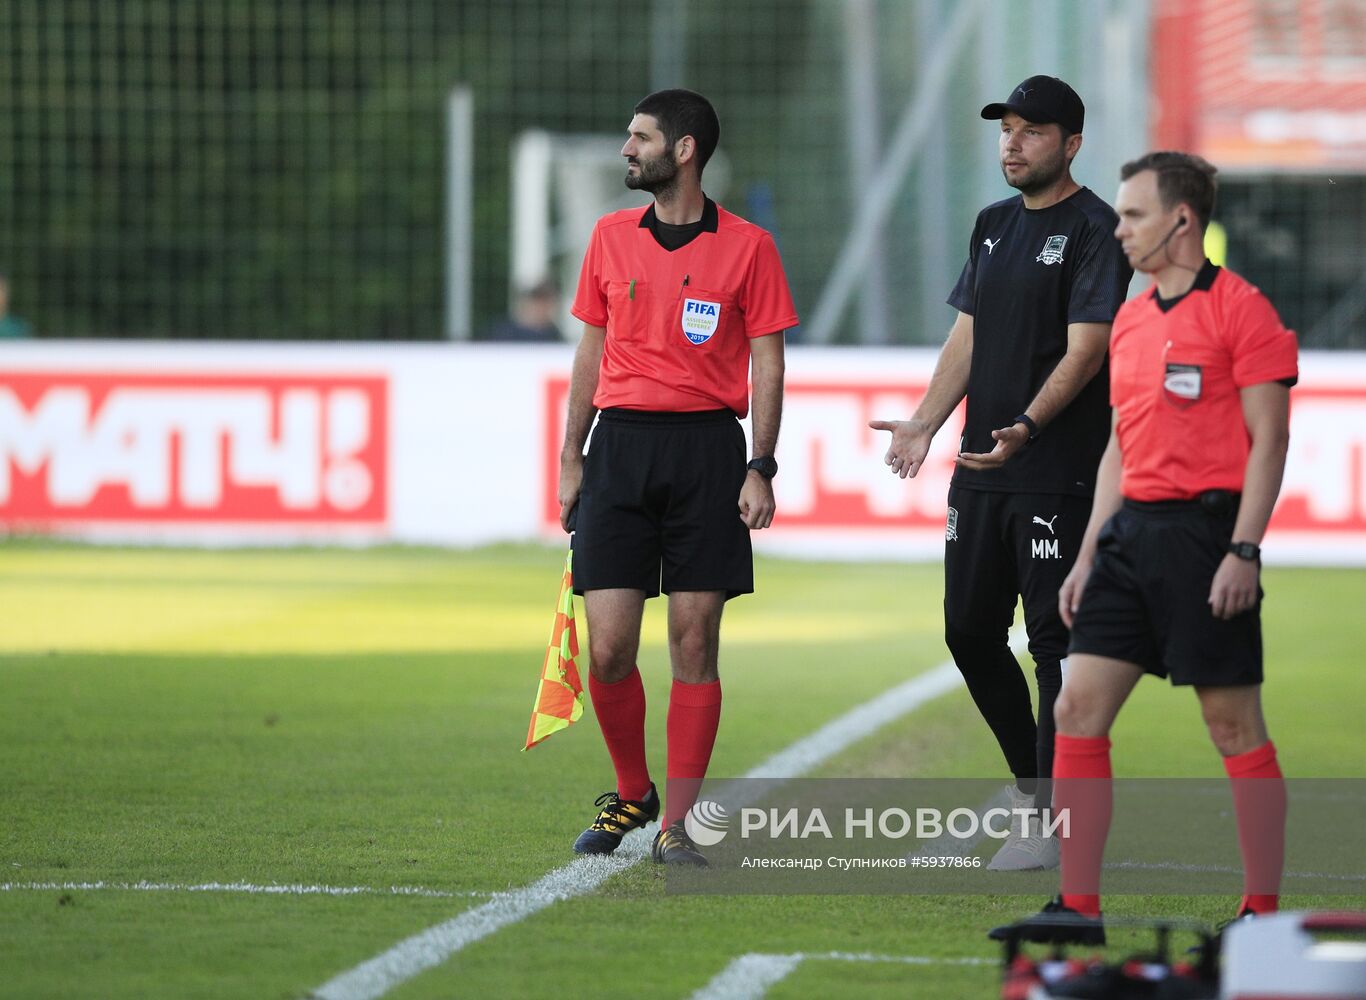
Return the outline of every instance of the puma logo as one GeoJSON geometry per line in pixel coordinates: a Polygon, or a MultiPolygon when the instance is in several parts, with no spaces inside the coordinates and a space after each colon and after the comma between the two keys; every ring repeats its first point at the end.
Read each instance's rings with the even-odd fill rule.
{"type": "Polygon", "coordinates": [[[984,239],[983,243],[988,249],[989,256],[994,251],[994,247],[999,244],[1002,238],[998,238],[994,241],[988,239],[984,239]]]}
{"type": "Polygon", "coordinates": [[[1032,523],[1044,526],[1049,530],[1051,535],[1056,535],[1053,524],[1059,515],[1055,514],[1053,518],[1046,521],[1037,515],[1033,517],[1032,523]]]}

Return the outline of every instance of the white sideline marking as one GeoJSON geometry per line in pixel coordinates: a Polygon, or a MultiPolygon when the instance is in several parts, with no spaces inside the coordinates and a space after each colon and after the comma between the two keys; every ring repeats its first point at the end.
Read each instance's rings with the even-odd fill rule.
{"type": "Polygon", "coordinates": [[[305,885],[301,884],[281,885],[259,885],[244,883],[220,883],[184,884],[141,881],[133,883],[96,882],[64,882],[0,883],[0,891],[53,890],[94,891],[99,890],[140,891],[215,892],[256,894],[347,896],[356,895],[385,895],[448,898],[489,898],[499,894],[491,891],[449,891],[418,887],[396,886],[385,887],[305,885]]]}
{"type": "MultiPolygon", "coordinates": [[[[1234,874],[1243,874],[1243,867],[1187,864],[1171,862],[1141,862],[1129,860],[1122,861],[1107,862],[1102,866],[1107,870],[1134,870],[1177,871],[1195,873],[1234,874]]],[[[1366,881],[1366,875],[1291,871],[1283,871],[1283,878],[1309,878],[1334,881],[1366,881]]]]}
{"type": "Polygon", "coordinates": [[[988,810],[1008,806],[1010,799],[1008,788],[1003,787],[974,811],[977,821],[976,830],[972,836],[967,838],[958,837],[947,831],[938,837],[926,842],[920,850],[912,852],[906,856],[908,860],[914,857],[954,856],[966,857],[972,854],[980,842],[987,836],[982,818],[988,810]]]}
{"type": "Polygon", "coordinates": [[[962,685],[962,678],[952,661],[948,661],[895,687],[852,709],[750,769],[743,777],[747,779],[766,779],[785,780],[801,776],[898,718],[962,685]]]}
{"type": "Polygon", "coordinates": [[[690,1000],[760,1000],[768,990],[792,973],[803,961],[812,960],[920,965],[995,965],[995,961],[983,958],[941,958],[921,956],[900,956],[843,952],[799,953],[775,954],[752,953],[736,958],[704,986],[691,995],[690,1000]]]}
{"type": "Polygon", "coordinates": [[[590,892],[608,878],[636,864],[648,854],[648,842],[659,825],[653,824],[627,835],[615,854],[606,857],[585,856],[551,872],[529,887],[499,895],[488,902],[404,940],[379,955],[330,980],[308,995],[316,1000],[358,1000],[378,997],[421,972],[445,962],[456,951],[555,903],[590,892]]]}
{"type": "Polygon", "coordinates": [[[755,1000],[764,996],[767,991],[794,971],[804,958],[802,954],[783,955],[754,953],[740,956],[732,961],[719,973],[703,987],[691,995],[690,1000],[755,1000]]]}
{"type": "MultiPolygon", "coordinates": [[[[963,685],[962,677],[951,659],[932,669],[888,690],[839,717],[753,768],[743,776],[749,779],[783,779],[799,777],[875,731],[932,700],[963,685]]],[[[1010,644],[1013,651],[1018,651],[1024,645],[1025,633],[1021,627],[1010,634],[1010,644]]]]}
{"type": "MultiPolygon", "coordinates": [[[[560,901],[591,892],[612,875],[629,868],[646,856],[654,824],[629,835],[615,854],[606,858],[582,857],[550,873],[529,887],[505,894],[398,943],[381,954],[333,978],[309,994],[315,1000],[374,1000],[398,985],[444,962],[463,948],[560,901]]],[[[779,782],[804,774],[882,727],[963,684],[961,676],[951,659],[857,706],[754,767],[743,776],[749,779],[768,779],[779,782]]],[[[1012,634],[1012,648],[1017,648],[1024,634],[1022,629],[1012,634]]]]}

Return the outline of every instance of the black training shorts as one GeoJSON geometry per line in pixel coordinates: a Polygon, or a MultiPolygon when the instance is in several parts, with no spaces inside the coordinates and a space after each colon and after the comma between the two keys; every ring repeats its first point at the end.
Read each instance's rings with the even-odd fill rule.
{"type": "Polygon", "coordinates": [[[745,433],[730,409],[679,414],[610,409],[601,412],[586,455],[574,540],[574,592],[618,588],[643,590],[648,598],[676,591],[724,591],[728,598],[754,591],[751,540],[737,505],[746,474],[745,433]]]}
{"type": "Polygon", "coordinates": [[[1019,595],[1022,599],[1030,652],[1036,663],[1054,666],[1067,654],[1069,637],[1058,611],[1058,591],[1076,559],[1090,512],[1091,498],[1070,495],[1000,492],[950,485],[945,550],[945,621],[948,634],[973,635],[988,640],[1004,651],[1019,595]]]}
{"type": "Polygon", "coordinates": [[[1071,633],[1070,653],[1096,655],[1135,663],[1151,674],[1170,678],[1174,685],[1236,686],[1261,684],[1264,675],[1260,619],[1260,589],[1258,605],[1228,620],[1214,618],[1208,599],[1214,574],[1227,553],[1237,509],[1210,511],[1197,500],[1144,503],[1125,499],[1120,510],[1103,526],[1092,571],[1087,581],[1071,633]]]}

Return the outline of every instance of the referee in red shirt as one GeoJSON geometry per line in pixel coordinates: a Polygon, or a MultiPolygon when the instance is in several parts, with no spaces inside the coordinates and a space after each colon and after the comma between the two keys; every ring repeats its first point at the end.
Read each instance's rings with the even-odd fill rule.
{"type": "Polygon", "coordinates": [[[1153,287],[1124,305],[1115,319],[1110,348],[1113,430],[1098,473],[1094,507],[1078,558],[1059,593],[1060,612],[1072,629],[1068,670],[1056,706],[1055,807],[1070,810],[1070,831],[1061,844],[1061,895],[1024,924],[1025,940],[1104,943],[1099,893],[1101,862],[1111,814],[1110,729],[1123,703],[1145,672],[1194,688],[1210,735],[1231,780],[1246,887],[1237,918],[1276,910],[1284,851],[1285,786],[1261,710],[1260,544],[1280,488],[1288,441],[1289,390],[1297,378],[1297,340],[1258,288],[1204,258],[1203,235],[1215,203],[1215,168],[1196,155],[1157,151],[1124,165],[1116,208],[1121,219],[1115,233],[1133,267],[1152,276],[1153,287]]]}
{"type": "Polygon", "coordinates": [[[611,213],[598,220],[587,249],[572,313],[586,324],[574,363],[558,492],[563,527],[575,531],[574,587],[584,598],[589,632],[590,694],[616,773],[616,789],[599,797],[597,818],[573,845],[578,854],[611,854],[627,833],[659,817],[661,802],[646,762],[644,728],[646,701],[636,662],[645,599],[668,593],[668,638],[673,677],[667,723],[666,810],[651,853],[657,863],[706,864],[683,825],[705,775],[718,728],[722,697],[717,664],[721,615],[727,599],[754,591],[750,531],[770,526],[775,508],[772,489],[784,374],[783,331],[798,323],[776,246],[770,234],[721,208],[701,191],[701,174],[719,139],[719,120],[710,102],[696,93],[676,88],[651,94],[636,105],[622,152],[627,161],[626,186],[653,194],[652,205],[611,213]],[[753,385],[752,458],[747,461],[740,419],[748,413],[751,368],[753,385]],[[599,420],[586,456],[583,449],[596,411],[599,420]]]}

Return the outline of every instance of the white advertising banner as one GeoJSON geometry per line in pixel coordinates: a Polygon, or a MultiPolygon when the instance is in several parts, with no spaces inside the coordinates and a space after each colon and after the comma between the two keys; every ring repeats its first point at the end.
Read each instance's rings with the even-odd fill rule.
{"type": "MultiPolygon", "coordinates": [[[[572,353],[571,348],[510,345],[226,344],[0,341],[0,529],[8,533],[205,545],[425,543],[457,546],[559,537],[555,485],[572,353]]],[[[867,420],[909,415],[929,380],[937,354],[932,350],[790,349],[774,527],[755,536],[758,550],[830,558],[935,559],[942,553],[947,489],[962,420],[956,414],[937,436],[929,458],[916,480],[899,480],[882,462],[888,435],[868,429],[867,420]]],[[[1282,495],[1265,546],[1268,562],[1366,565],[1366,354],[1303,355],[1301,383],[1293,393],[1291,446],[1282,495]]]]}

